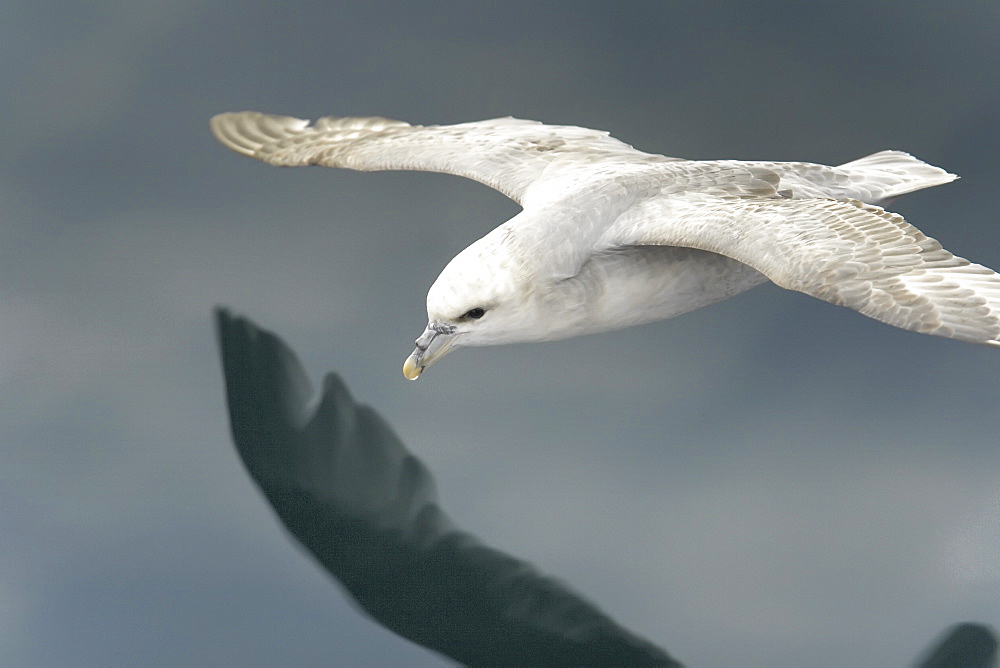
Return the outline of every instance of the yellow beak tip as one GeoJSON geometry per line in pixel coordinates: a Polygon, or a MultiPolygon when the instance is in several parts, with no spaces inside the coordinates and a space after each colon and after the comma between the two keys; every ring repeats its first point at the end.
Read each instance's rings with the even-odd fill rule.
{"type": "Polygon", "coordinates": [[[412,357],[409,357],[404,363],[402,371],[405,378],[409,380],[417,380],[423,369],[423,368],[415,364],[412,357]]]}

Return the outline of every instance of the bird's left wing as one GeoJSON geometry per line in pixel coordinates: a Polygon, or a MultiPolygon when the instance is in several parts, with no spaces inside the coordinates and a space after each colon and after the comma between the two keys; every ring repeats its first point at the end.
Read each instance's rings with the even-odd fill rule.
{"type": "Polygon", "coordinates": [[[466,177],[488,185],[521,204],[530,186],[590,167],[597,160],[613,160],[625,162],[664,162],[676,159],[641,152],[601,131],[572,126],[559,126],[508,117],[453,125],[416,126],[400,121],[376,117],[325,117],[314,121],[252,112],[221,113],[211,119],[211,129],[218,140],[232,150],[278,166],[318,165],[365,171],[394,170],[416,170],[447,173],[466,177]]]}
{"type": "Polygon", "coordinates": [[[720,191],[680,193],[653,197],[637,205],[616,220],[599,243],[604,247],[643,245],[688,246],[722,254],[751,266],[780,286],[847,307],[888,324],[917,332],[1000,346],[1000,274],[952,254],[896,214],[856,200],[814,199],[789,199],[778,196],[727,194],[720,191]]]}

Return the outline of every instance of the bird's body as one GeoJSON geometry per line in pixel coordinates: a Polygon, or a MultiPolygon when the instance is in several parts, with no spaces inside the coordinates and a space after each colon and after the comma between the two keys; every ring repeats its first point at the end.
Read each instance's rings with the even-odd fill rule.
{"type": "Polygon", "coordinates": [[[1000,346],[1000,275],[953,255],[898,216],[879,207],[903,194],[954,180],[955,176],[899,151],[885,151],[836,167],[807,163],[684,160],[643,153],[599,131],[506,118],[449,126],[415,126],[380,118],[322,118],[313,124],[299,119],[243,112],[216,116],[211,125],[218,139],[233,150],[278,165],[322,165],[362,170],[411,169],[459,174],[490,185],[520,203],[524,210],[454,257],[427,293],[428,326],[403,370],[412,379],[456,345],[484,345],[556,339],[626,327],[667,318],[724,299],[768,280],[908,330],[1000,346]]]}

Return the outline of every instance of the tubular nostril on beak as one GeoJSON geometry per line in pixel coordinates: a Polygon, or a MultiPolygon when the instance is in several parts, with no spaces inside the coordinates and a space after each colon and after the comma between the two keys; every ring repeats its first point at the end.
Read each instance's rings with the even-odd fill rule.
{"type": "Polygon", "coordinates": [[[455,341],[460,335],[456,333],[456,326],[430,321],[426,329],[414,343],[415,349],[405,362],[403,368],[403,373],[405,377],[412,380],[417,378],[426,367],[432,364],[453,348],[455,341]]]}
{"type": "Polygon", "coordinates": [[[417,349],[421,351],[426,351],[431,342],[436,334],[435,332],[430,332],[423,335],[416,340],[415,340],[414,344],[417,349]]]}

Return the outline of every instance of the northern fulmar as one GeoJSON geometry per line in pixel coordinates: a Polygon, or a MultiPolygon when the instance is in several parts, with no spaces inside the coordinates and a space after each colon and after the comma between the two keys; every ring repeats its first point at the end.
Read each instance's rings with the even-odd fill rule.
{"type": "Polygon", "coordinates": [[[455,347],[558,339],[627,327],[667,318],[725,299],[767,281],[851,309],[888,324],[926,334],[1000,346],[1000,275],[952,254],[899,216],[880,207],[901,195],[954,180],[956,176],[900,151],[882,151],[836,167],[800,162],[679,159],[641,152],[601,131],[508,118],[439,126],[419,126],[379,117],[324,117],[315,121],[251,112],[217,114],[210,122],[214,134],[227,148],[278,166],[318,165],[359,170],[421,170],[465,176],[494,188],[521,204],[521,212],[460,252],[442,271],[427,293],[428,323],[402,370],[410,380],[455,347]]]}

